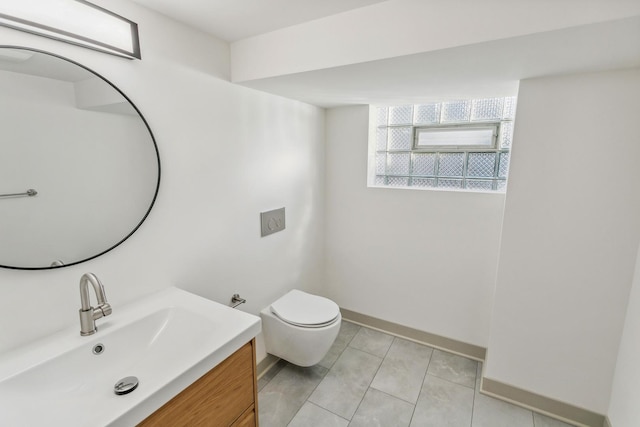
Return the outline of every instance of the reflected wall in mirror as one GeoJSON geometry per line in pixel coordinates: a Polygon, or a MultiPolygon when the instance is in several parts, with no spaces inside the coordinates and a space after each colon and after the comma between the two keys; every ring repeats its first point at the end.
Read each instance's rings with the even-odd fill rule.
{"type": "Polygon", "coordinates": [[[158,150],[150,128],[137,109],[122,92],[99,75],[72,61],[42,51],[0,45],[0,195],[19,193],[34,189],[38,195],[0,197],[0,267],[23,269],[41,269],[72,265],[94,258],[116,247],[134,233],[146,218],[155,201],[160,181],[160,166],[158,150]]]}

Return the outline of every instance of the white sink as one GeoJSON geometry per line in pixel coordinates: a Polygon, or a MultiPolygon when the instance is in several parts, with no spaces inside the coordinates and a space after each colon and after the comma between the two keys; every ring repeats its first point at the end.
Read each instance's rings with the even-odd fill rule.
{"type": "Polygon", "coordinates": [[[0,357],[0,425],[13,427],[42,425],[55,426],[131,426],[141,421],[209,370],[234,352],[260,332],[260,318],[174,288],[170,288],[135,303],[114,308],[112,316],[97,320],[98,332],[90,337],[80,337],[79,325],[0,357]],[[115,395],[114,386],[118,380],[132,375],[139,379],[139,387],[129,394],[115,395]],[[97,344],[102,344],[103,351],[97,355],[92,351],[97,344]]]}

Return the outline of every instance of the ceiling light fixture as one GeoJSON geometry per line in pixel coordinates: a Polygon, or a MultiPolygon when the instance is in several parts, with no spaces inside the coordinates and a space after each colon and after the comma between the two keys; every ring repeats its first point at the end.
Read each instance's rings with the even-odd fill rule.
{"type": "Polygon", "coordinates": [[[53,39],[131,59],[141,59],[137,24],[123,17],[84,0],[13,0],[0,5],[0,25],[53,39]]]}

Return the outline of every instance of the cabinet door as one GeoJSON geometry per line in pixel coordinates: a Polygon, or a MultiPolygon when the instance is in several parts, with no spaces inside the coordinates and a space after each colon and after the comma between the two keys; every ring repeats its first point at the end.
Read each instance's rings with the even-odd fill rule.
{"type": "Polygon", "coordinates": [[[229,426],[254,404],[255,389],[254,356],[253,341],[248,343],[224,361],[203,376],[138,425],[143,427],[156,426],[186,427],[191,426],[229,426]]]}
{"type": "Polygon", "coordinates": [[[232,427],[255,427],[257,426],[256,421],[256,416],[255,411],[252,406],[239,420],[238,420],[234,423],[232,427]]]}

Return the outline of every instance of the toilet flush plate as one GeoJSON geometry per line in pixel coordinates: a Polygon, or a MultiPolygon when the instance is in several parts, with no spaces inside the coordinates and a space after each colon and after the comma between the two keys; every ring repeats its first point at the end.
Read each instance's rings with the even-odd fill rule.
{"type": "Polygon", "coordinates": [[[282,208],[260,213],[261,225],[261,235],[262,237],[281,231],[285,229],[285,209],[283,206],[282,208]]]}

